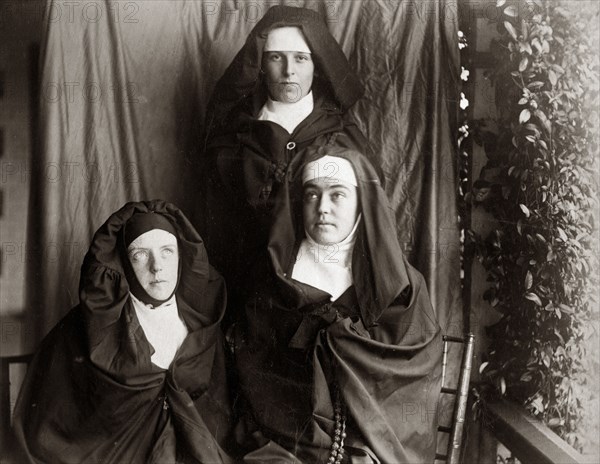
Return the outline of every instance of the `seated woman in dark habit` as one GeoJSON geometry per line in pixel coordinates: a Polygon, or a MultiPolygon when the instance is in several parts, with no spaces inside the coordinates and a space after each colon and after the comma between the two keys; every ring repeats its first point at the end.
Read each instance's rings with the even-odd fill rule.
{"type": "Polygon", "coordinates": [[[274,220],[264,264],[253,272],[254,289],[235,327],[235,353],[245,414],[237,430],[239,439],[246,448],[246,462],[363,463],[428,463],[434,460],[441,371],[441,332],[431,305],[423,277],[403,258],[390,208],[375,169],[361,153],[338,146],[337,142],[308,149],[302,161],[291,167],[291,176],[274,198],[274,220]]]}
{"type": "Polygon", "coordinates": [[[224,352],[220,324],[226,301],[223,279],[209,264],[202,240],[180,210],[163,200],[127,204],[109,218],[95,234],[82,266],[80,285],[80,304],[69,312],[43,341],[29,368],[16,408],[14,427],[25,462],[40,463],[214,463],[231,462],[224,450],[230,423],[229,405],[225,374],[224,352]]]}
{"type": "Polygon", "coordinates": [[[207,112],[209,131],[204,155],[205,169],[209,176],[207,203],[208,213],[204,215],[207,239],[213,263],[225,276],[230,294],[237,304],[240,288],[255,257],[266,246],[271,217],[271,197],[285,179],[289,164],[300,152],[318,139],[334,132],[343,132],[350,147],[369,153],[365,138],[347,111],[362,95],[364,90],[341,48],[329,31],[325,19],[314,10],[285,6],[273,6],[252,30],[244,45],[217,84],[207,112]]]}

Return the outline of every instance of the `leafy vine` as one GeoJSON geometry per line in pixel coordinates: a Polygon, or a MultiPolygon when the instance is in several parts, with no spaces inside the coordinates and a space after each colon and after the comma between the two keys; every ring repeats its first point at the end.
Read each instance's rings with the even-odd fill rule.
{"type": "Polygon", "coordinates": [[[583,340],[589,336],[590,321],[597,310],[598,260],[597,222],[598,194],[598,88],[599,64],[591,33],[598,18],[582,8],[572,12],[573,2],[537,0],[533,3],[498,1],[500,38],[492,44],[495,64],[490,76],[496,92],[497,118],[493,121],[474,121],[475,141],[484,147],[488,160],[473,188],[471,201],[486,208],[496,220],[496,227],[484,238],[471,231],[470,240],[487,272],[489,287],[483,297],[502,315],[497,323],[487,328],[490,344],[486,360],[479,369],[496,391],[522,404],[577,449],[582,446],[577,430],[584,406],[575,388],[587,368],[583,340]]]}

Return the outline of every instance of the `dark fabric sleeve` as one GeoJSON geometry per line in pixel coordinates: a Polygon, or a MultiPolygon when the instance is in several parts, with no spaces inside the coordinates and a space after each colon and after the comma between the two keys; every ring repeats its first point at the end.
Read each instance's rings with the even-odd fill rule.
{"type": "Polygon", "coordinates": [[[35,463],[127,462],[143,464],[150,460],[154,442],[162,440],[163,446],[155,451],[154,458],[167,460],[175,458],[175,442],[164,443],[173,437],[172,429],[163,415],[161,396],[165,372],[146,375],[144,384],[129,386],[121,384],[94,366],[89,360],[82,335],[85,331],[80,308],[74,308],[47,337],[30,365],[15,409],[14,428],[20,446],[30,462],[35,463]]]}
{"type": "MultiPolygon", "coordinates": [[[[15,409],[14,428],[25,463],[80,463],[84,462],[157,464],[174,463],[178,456],[186,456],[194,462],[229,463],[231,459],[227,453],[230,425],[229,393],[226,387],[223,339],[218,324],[197,330],[188,335],[169,371],[165,371],[149,364],[150,346],[141,339],[127,341],[142,348],[132,366],[137,366],[137,370],[120,379],[107,374],[90,361],[85,345],[83,316],[77,307],[48,335],[30,366],[15,409]]],[[[120,365],[119,356],[114,356],[112,365],[120,365]]]]}

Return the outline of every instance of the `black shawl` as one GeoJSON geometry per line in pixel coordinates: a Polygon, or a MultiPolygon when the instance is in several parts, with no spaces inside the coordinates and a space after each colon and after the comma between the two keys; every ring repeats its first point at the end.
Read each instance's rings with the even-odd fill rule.
{"type": "Polygon", "coordinates": [[[14,428],[25,459],[33,463],[174,463],[176,458],[184,462],[219,463],[230,461],[223,448],[229,429],[229,406],[225,375],[225,361],[220,322],[226,303],[225,287],[221,276],[209,265],[202,240],[180,210],[163,200],[127,204],[108,219],[95,234],[81,269],[80,304],[71,310],[43,341],[30,366],[16,406],[14,428]],[[185,322],[189,332],[171,365],[166,371],[152,364],[150,358],[153,353],[131,303],[128,284],[123,271],[121,233],[122,227],[135,212],[151,212],[165,216],[177,230],[180,254],[181,272],[176,294],[179,313],[185,322]]]}

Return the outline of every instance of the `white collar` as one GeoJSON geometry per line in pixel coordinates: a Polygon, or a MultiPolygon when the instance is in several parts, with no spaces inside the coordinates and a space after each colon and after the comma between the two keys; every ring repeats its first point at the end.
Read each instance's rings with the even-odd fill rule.
{"type": "Polygon", "coordinates": [[[266,120],[274,122],[278,124],[291,134],[294,130],[314,109],[314,102],[312,90],[308,94],[297,102],[290,103],[275,101],[269,97],[261,109],[257,117],[258,120],[266,120]]]}
{"type": "Polygon", "coordinates": [[[135,306],[149,310],[154,310],[171,306],[175,304],[176,308],[176,298],[174,293],[171,298],[156,307],[151,304],[146,304],[136,297],[133,293],[129,292],[129,294],[133,301],[135,306]]]}
{"type": "Polygon", "coordinates": [[[147,339],[154,351],[150,359],[153,364],[163,369],[168,369],[176,354],[186,337],[188,333],[187,327],[178,312],[178,308],[176,300],[174,296],[158,307],[154,308],[150,305],[146,305],[130,293],[132,304],[141,327],[147,339]]]}

